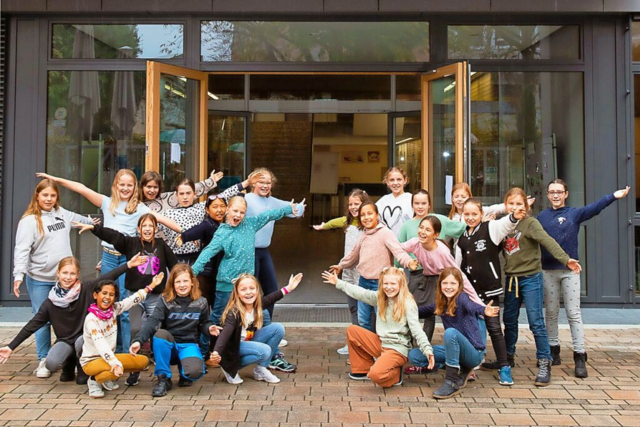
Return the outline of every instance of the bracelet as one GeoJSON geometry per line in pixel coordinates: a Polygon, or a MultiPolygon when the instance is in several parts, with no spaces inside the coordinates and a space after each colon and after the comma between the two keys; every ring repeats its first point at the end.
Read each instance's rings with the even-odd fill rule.
{"type": "Polygon", "coordinates": [[[153,289],[149,286],[147,285],[145,288],[145,289],[148,294],[152,293],[153,289]]]}
{"type": "Polygon", "coordinates": [[[285,296],[289,293],[289,290],[285,287],[283,287],[282,290],[285,296]]]}

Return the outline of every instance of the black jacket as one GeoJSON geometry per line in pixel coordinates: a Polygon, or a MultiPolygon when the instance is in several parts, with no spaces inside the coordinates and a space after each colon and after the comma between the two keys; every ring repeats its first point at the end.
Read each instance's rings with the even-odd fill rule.
{"type": "Polygon", "coordinates": [[[69,304],[68,308],[62,308],[54,305],[51,300],[47,298],[40,307],[39,311],[35,315],[21,330],[8,346],[13,350],[43,326],[50,322],[58,341],[64,342],[72,346],[75,342],[83,333],[84,320],[86,316],[89,306],[94,302],[93,297],[94,288],[102,281],[106,280],[110,280],[114,281],[127,270],[127,265],[123,264],[100,277],[96,280],[82,283],[80,293],[78,299],[69,304]]]}
{"type": "Polygon", "coordinates": [[[192,300],[189,296],[184,297],[176,297],[173,301],[167,302],[162,296],[158,302],[153,313],[144,324],[132,342],[144,343],[153,336],[157,329],[165,329],[173,335],[176,343],[199,343],[199,338],[201,333],[210,336],[209,332],[209,328],[213,323],[209,320],[210,312],[207,300],[203,296],[196,300],[192,300]]]}
{"type": "MultiPolygon", "coordinates": [[[[221,356],[221,360],[220,364],[225,371],[234,377],[238,371],[240,359],[238,355],[241,341],[242,327],[241,319],[237,316],[237,312],[231,310],[228,314],[220,334],[215,344],[214,350],[221,356]]],[[[284,297],[282,290],[278,290],[262,298],[262,307],[266,308],[274,304],[284,297]]],[[[255,331],[257,328],[252,324],[248,326],[247,331],[255,331]]]]}
{"type": "Polygon", "coordinates": [[[162,283],[153,290],[153,293],[158,294],[162,292],[165,286],[168,275],[168,273],[178,261],[175,255],[163,239],[156,238],[153,247],[151,242],[144,242],[144,246],[140,237],[133,237],[127,236],[115,230],[98,225],[95,225],[92,231],[98,238],[113,245],[116,251],[120,252],[129,260],[138,253],[149,257],[147,263],[127,270],[125,278],[125,288],[131,292],[135,292],[142,289],[151,284],[153,277],[157,274],[161,272],[165,273],[162,283]]]}
{"type": "MultiPolygon", "coordinates": [[[[201,223],[185,231],[181,235],[184,243],[192,241],[200,240],[200,247],[205,248],[211,241],[220,224],[212,219],[207,215],[201,223]]],[[[203,269],[202,274],[216,279],[219,266],[225,252],[222,251],[210,259],[203,269]]]]}

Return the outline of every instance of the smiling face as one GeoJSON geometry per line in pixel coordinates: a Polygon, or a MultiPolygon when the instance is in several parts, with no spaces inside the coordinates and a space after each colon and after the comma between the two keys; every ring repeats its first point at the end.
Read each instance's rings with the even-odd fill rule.
{"type": "Polygon", "coordinates": [[[261,197],[266,197],[270,196],[273,184],[271,175],[267,173],[263,174],[263,178],[258,181],[254,186],[252,190],[253,193],[261,197]]]}
{"type": "Polygon", "coordinates": [[[445,297],[449,299],[453,298],[457,295],[460,285],[458,281],[453,275],[449,275],[441,281],[441,290],[445,297]]]}
{"type": "Polygon", "coordinates": [[[465,202],[470,198],[470,194],[464,189],[458,189],[453,193],[452,198],[452,202],[455,207],[457,212],[461,213],[465,202]]]}
{"type": "Polygon", "coordinates": [[[180,207],[188,207],[194,204],[195,197],[195,193],[193,189],[188,185],[179,185],[176,193],[180,207]]]}
{"type": "Polygon", "coordinates": [[[439,233],[435,232],[433,226],[429,220],[425,220],[420,223],[418,230],[418,239],[421,244],[427,244],[432,243],[439,237],[439,233]]]}
{"type": "Polygon", "coordinates": [[[401,173],[396,171],[392,171],[386,178],[386,183],[388,187],[392,192],[395,197],[404,193],[404,188],[407,183],[407,181],[401,173]]]}
{"type": "Polygon", "coordinates": [[[227,210],[226,218],[226,222],[233,227],[237,227],[244,218],[246,213],[246,205],[240,201],[237,201],[230,204],[227,210]]]}
{"type": "Polygon", "coordinates": [[[154,223],[151,219],[147,218],[140,225],[137,230],[140,235],[144,241],[151,242],[154,238],[154,237],[157,232],[157,228],[154,223]]]}
{"type": "Polygon", "coordinates": [[[415,194],[413,197],[413,201],[412,206],[415,214],[415,218],[421,219],[427,216],[429,212],[430,207],[429,200],[429,196],[425,194],[415,194]]]}
{"type": "Polygon", "coordinates": [[[222,199],[215,199],[211,203],[207,209],[207,213],[209,214],[210,218],[219,223],[223,221],[225,214],[227,210],[227,206],[222,199]]]}
{"type": "Polygon", "coordinates": [[[351,215],[355,218],[357,218],[359,213],[359,209],[362,204],[362,200],[359,197],[351,196],[348,199],[348,209],[351,215]]]}
{"type": "Polygon", "coordinates": [[[505,204],[507,213],[512,213],[518,210],[522,209],[526,210],[527,204],[526,200],[520,195],[513,195],[507,199],[505,204]]]}
{"type": "Polygon", "coordinates": [[[251,278],[246,277],[241,280],[237,285],[238,296],[240,300],[247,310],[251,310],[252,309],[257,298],[258,292],[258,287],[256,282],[251,278]]]}
{"type": "Polygon", "coordinates": [[[136,184],[135,178],[127,174],[123,174],[118,180],[116,185],[119,197],[123,201],[128,201],[132,196],[134,192],[136,184]]]}
{"type": "Polygon", "coordinates": [[[553,183],[548,186],[547,194],[548,198],[551,203],[553,209],[558,209],[564,207],[566,204],[566,200],[569,196],[569,192],[565,189],[564,185],[557,183],[553,183]]]}
{"type": "Polygon", "coordinates": [[[382,285],[383,291],[388,298],[392,299],[396,297],[399,293],[400,289],[400,276],[389,274],[384,276],[382,285]]]}
{"type": "Polygon", "coordinates": [[[483,217],[482,212],[476,205],[471,202],[464,205],[463,210],[463,217],[466,224],[472,229],[473,229],[481,223],[483,217]]]}
{"type": "Polygon", "coordinates": [[[378,214],[375,210],[374,206],[369,204],[363,207],[360,211],[360,219],[359,217],[360,222],[365,229],[372,229],[376,227],[378,223],[378,214]]]}
{"type": "Polygon", "coordinates": [[[58,193],[51,187],[47,187],[38,193],[37,198],[38,204],[41,210],[49,212],[53,209],[57,201],[58,197],[58,193]]]}
{"type": "Polygon", "coordinates": [[[188,272],[184,272],[176,276],[174,283],[174,289],[178,297],[184,297],[189,296],[193,285],[191,277],[188,272]]]}
{"type": "Polygon", "coordinates": [[[114,285],[104,285],[99,291],[92,293],[96,304],[101,310],[108,310],[114,303],[116,299],[116,291],[114,285]]]}
{"type": "Polygon", "coordinates": [[[68,289],[72,287],[77,281],[79,276],[79,272],[75,265],[71,264],[67,264],[58,270],[57,275],[60,286],[64,289],[68,289]]]}
{"type": "Polygon", "coordinates": [[[159,194],[159,187],[160,189],[158,182],[154,181],[149,181],[144,185],[142,189],[145,200],[155,200],[156,198],[159,194]]]}

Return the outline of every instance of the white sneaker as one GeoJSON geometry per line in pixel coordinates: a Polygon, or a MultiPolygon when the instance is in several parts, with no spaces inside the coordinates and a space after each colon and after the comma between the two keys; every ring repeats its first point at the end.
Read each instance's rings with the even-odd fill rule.
{"type": "Polygon", "coordinates": [[[341,355],[347,355],[349,354],[349,350],[348,345],[345,345],[344,347],[337,349],[337,353],[341,355]]]}
{"type": "Polygon", "coordinates": [[[266,368],[262,366],[257,366],[253,372],[255,380],[260,381],[265,381],[269,383],[279,383],[280,379],[277,377],[266,368]]]}
{"type": "Polygon", "coordinates": [[[96,379],[89,378],[87,382],[89,396],[92,398],[101,398],[105,396],[105,394],[102,388],[102,385],[95,380],[96,379]]]}
{"type": "Polygon", "coordinates": [[[288,341],[286,339],[282,339],[279,344],[279,347],[286,347],[288,345],[288,341]]]}
{"type": "Polygon", "coordinates": [[[224,374],[228,383],[231,384],[239,384],[243,383],[243,379],[240,377],[238,373],[237,372],[235,377],[231,377],[231,375],[225,371],[221,366],[220,368],[221,370],[224,374]]]}
{"type": "Polygon", "coordinates": [[[101,384],[104,389],[110,391],[116,390],[120,388],[119,384],[117,382],[113,381],[106,381],[101,384]]]}
{"type": "Polygon", "coordinates": [[[51,372],[46,368],[46,359],[41,359],[38,366],[34,372],[37,378],[48,378],[51,376],[51,372]]]}

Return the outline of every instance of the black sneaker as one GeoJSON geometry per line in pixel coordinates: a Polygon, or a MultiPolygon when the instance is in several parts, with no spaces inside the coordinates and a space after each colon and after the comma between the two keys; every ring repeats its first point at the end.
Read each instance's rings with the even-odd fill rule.
{"type": "Polygon", "coordinates": [[[190,387],[193,385],[193,381],[186,378],[180,375],[178,383],[178,387],[190,387]]]}
{"type": "Polygon", "coordinates": [[[351,373],[350,371],[349,376],[350,378],[354,380],[369,380],[366,373],[351,373]]]}
{"type": "Polygon", "coordinates": [[[140,372],[131,372],[125,382],[127,386],[135,386],[139,384],[139,382],[140,372]]]}
{"type": "Polygon", "coordinates": [[[545,387],[549,385],[551,380],[551,365],[552,361],[548,359],[540,359],[538,361],[539,371],[537,375],[535,380],[534,385],[541,387],[545,387]]]}
{"type": "Polygon", "coordinates": [[[157,378],[157,382],[152,391],[152,397],[161,397],[166,396],[167,392],[171,390],[172,384],[171,378],[169,378],[164,374],[160,374],[157,378]]]}
{"type": "MultiPolygon", "coordinates": [[[[495,361],[487,362],[481,364],[481,370],[489,371],[493,371],[498,370],[502,367],[496,359],[495,361]]],[[[507,359],[510,367],[513,368],[515,367],[515,354],[507,354],[507,359]]]]}
{"type": "Polygon", "coordinates": [[[63,364],[60,376],[60,382],[70,382],[75,380],[76,363],[73,357],[69,357],[63,364]]]}
{"type": "Polygon", "coordinates": [[[550,346],[550,350],[552,358],[552,366],[556,366],[561,365],[561,354],[560,356],[561,349],[560,345],[555,345],[557,346],[550,346]]]}

